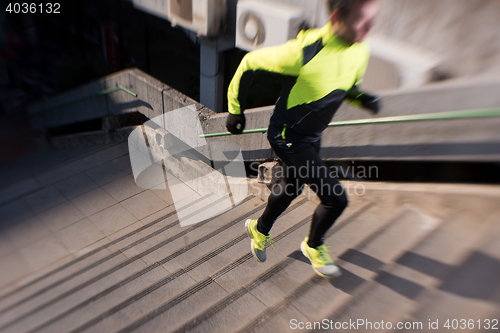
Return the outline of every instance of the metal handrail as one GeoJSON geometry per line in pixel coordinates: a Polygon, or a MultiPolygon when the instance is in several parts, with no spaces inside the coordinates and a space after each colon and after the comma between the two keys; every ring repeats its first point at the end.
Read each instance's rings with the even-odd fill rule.
{"type": "Polygon", "coordinates": [[[36,113],[44,113],[70,105],[79,103],[86,100],[105,95],[121,90],[135,97],[139,96],[138,95],[130,90],[122,86],[117,86],[117,87],[106,89],[96,93],[64,103],[54,105],[49,107],[43,108],[38,112],[36,113]]]}
{"type": "MultiPolygon", "coordinates": [[[[409,122],[416,121],[426,121],[441,120],[460,119],[475,118],[496,117],[500,117],[500,108],[487,108],[489,109],[466,110],[419,114],[412,115],[396,116],[362,119],[332,122],[327,126],[329,127],[363,125],[387,123],[409,122]]],[[[199,137],[205,138],[232,135],[230,132],[222,132],[220,133],[204,134],[199,137]]],[[[267,128],[258,128],[260,129],[244,130],[242,134],[259,133],[263,133],[267,131],[267,128]]]]}

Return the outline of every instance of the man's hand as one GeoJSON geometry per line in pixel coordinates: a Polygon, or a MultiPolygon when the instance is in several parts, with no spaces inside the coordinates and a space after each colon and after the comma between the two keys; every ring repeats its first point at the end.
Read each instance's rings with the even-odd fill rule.
{"type": "Polygon", "coordinates": [[[246,121],[245,116],[243,113],[239,114],[232,114],[230,112],[227,118],[226,127],[229,132],[233,134],[240,134],[244,131],[246,121]]]}
{"type": "Polygon", "coordinates": [[[351,89],[347,91],[346,98],[354,102],[354,103],[358,102],[365,108],[371,110],[376,115],[380,110],[380,101],[379,103],[380,98],[376,96],[360,91],[355,84],[351,89]]]}
{"type": "Polygon", "coordinates": [[[366,93],[362,93],[358,98],[361,102],[364,108],[371,110],[374,114],[378,113],[380,109],[380,104],[379,102],[380,98],[366,93]]]}

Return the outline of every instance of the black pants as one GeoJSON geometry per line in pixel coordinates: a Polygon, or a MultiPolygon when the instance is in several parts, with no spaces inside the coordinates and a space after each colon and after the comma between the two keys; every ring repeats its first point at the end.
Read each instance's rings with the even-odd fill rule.
{"type": "Polygon", "coordinates": [[[321,159],[319,155],[320,142],[312,143],[294,143],[289,147],[285,145],[271,145],[277,156],[286,164],[282,170],[284,177],[273,189],[269,197],[267,206],[263,214],[258,220],[258,230],[263,234],[267,235],[278,217],[285,211],[290,204],[302,191],[306,183],[319,197],[321,201],[313,214],[308,243],[309,247],[316,247],[321,245],[325,234],[341,214],[348,204],[347,196],[342,186],[321,159]]]}

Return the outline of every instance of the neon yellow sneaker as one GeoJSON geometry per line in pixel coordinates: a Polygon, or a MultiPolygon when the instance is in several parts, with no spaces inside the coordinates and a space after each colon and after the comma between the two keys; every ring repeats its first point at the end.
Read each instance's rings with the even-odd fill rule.
{"type": "Polygon", "coordinates": [[[251,247],[253,256],[260,262],[266,261],[266,242],[274,248],[274,242],[270,238],[270,233],[266,236],[257,230],[257,220],[253,219],[248,219],[245,223],[245,227],[248,234],[252,240],[251,243],[251,247]]]}
{"type": "Polygon", "coordinates": [[[340,270],[333,262],[331,258],[328,253],[327,245],[321,245],[316,248],[312,248],[307,245],[308,238],[307,236],[301,244],[301,250],[305,257],[309,259],[314,270],[318,275],[329,278],[336,277],[340,276],[342,274],[340,270]]]}

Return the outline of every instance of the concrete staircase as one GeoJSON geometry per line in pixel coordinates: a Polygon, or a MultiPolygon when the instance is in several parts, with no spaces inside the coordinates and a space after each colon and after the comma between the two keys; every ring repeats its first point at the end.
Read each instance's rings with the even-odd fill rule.
{"type": "MultiPolygon", "coordinates": [[[[97,246],[85,253],[78,253],[73,259],[3,290],[0,296],[0,332],[192,332],[284,332],[322,328],[306,326],[308,322],[332,321],[332,331],[371,331],[364,326],[335,329],[335,324],[358,320],[391,323],[395,326],[384,331],[395,331],[396,322],[422,322],[423,328],[414,331],[428,331],[428,322],[438,320],[441,329],[447,319],[474,319],[478,333],[477,320],[497,319],[500,312],[500,211],[497,206],[500,190],[493,186],[472,186],[365,183],[343,183],[347,190],[361,184],[365,187],[364,195],[351,195],[349,207],[328,233],[326,240],[332,256],[343,271],[342,277],[330,280],[317,276],[299,250],[299,244],[308,233],[311,216],[318,202],[308,191],[296,199],[271,230],[276,247],[268,250],[268,261],[259,264],[250,253],[250,241],[244,230],[244,220],[259,217],[265,207],[264,194],[252,194],[236,207],[218,216],[187,227],[180,227],[174,206],[170,205],[156,218],[97,246]]],[[[196,203],[203,209],[203,197],[196,203]]]]}

